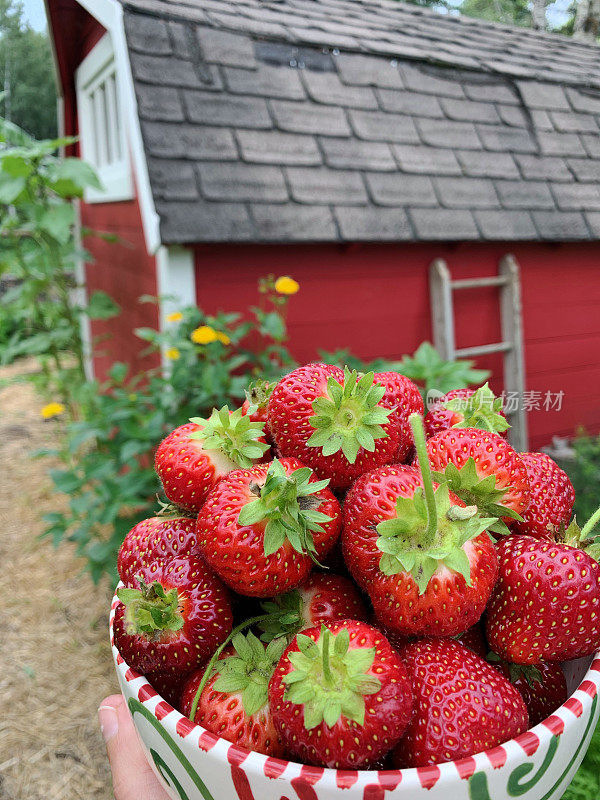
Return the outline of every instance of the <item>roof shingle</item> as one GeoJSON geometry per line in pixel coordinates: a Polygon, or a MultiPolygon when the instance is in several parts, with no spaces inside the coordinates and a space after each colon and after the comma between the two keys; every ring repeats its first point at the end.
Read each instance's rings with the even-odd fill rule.
{"type": "Polygon", "coordinates": [[[600,49],[564,37],[451,16],[390,0],[124,0],[126,33],[151,184],[165,242],[224,241],[292,241],[533,239],[554,240],[600,238],[600,49]]]}

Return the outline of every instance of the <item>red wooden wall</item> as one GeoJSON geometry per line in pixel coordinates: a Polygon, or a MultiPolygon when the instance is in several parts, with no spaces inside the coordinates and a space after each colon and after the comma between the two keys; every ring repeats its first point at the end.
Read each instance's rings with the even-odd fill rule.
{"type": "MultiPolygon", "coordinates": [[[[530,443],[533,448],[549,443],[553,435],[570,435],[581,424],[594,433],[600,430],[600,278],[598,244],[475,244],[398,245],[204,246],[196,248],[198,305],[209,311],[242,309],[256,301],[256,279],[269,273],[292,275],[302,287],[289,303],[289,322],[293,353],[300,362],[315,359],[319,349],[348,348],[366,360],[379,356],[395,359],[415,350],[421,341],[432,338],[427,270],[434,257],[445,257],[454,277],[471,277],[496,274],[499,259],[507,252],[514,252],[521,266],[527,383],[530,402],[542,406],[529,412],[530,443]],[[564,392],[561,411],[545,411],[542,404],[546,393],[564,392]]],[[[457,343],[460,348],[500,340],[499,310],[496,289],[462,292],[455,295],[457,343]]],[[[502,391],[502,361],[498,356],[479,360],[477,365],[493,370],[495,390],[502,391]]]]}
{"type": "Polygon", "coordinates": [[[140,353],[148,344],[134,335],[134,329],[140,327],[158,328],[158,316],[156,304],[139,304],[139,296],[146,294],[157,296],[157,290],[155,258],[147,254],[139,208],[137,200],[107,204],[81,204],[82,224],[98,231],[107,231],[118,236],[118,243],[107,242],[97,237],[88,237],[86,247],[94,257],[94,263],[86,265],[87,291],[104,290],[122,307],[122,314],[106,321],[96,321],[92,323],[92,335],[97,338],[97,355],[94,361],[95,375],[101,379],[105,378],[107,368],[116,360],[130,363],[133,374],[159,365],[159,359],[155,356],[140,357],[140,353]]]}

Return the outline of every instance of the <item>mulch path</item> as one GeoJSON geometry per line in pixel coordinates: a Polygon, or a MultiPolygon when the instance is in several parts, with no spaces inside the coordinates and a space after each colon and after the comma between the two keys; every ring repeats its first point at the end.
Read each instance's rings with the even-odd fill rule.
{"type": "Polygon", "coordinates": [[[50,541],[37,538],[43,529],[42,514],[63,508],[65,498],[53,494],[48,472],[54,465],[49,458],[33,459],[31,454],[39,448],[55,447],[61,434],[60,420],[43,421],[38,410],[49,400],[38,397],[31,385],[18,379],[33,366],[31,362],[22,362],[0,369],[0,459],[2,478],[0,485],[0,563],[2,610],[0,617],[0,800],[108,800],[113,797],[105,751],[97,723],[96,709],[103,696],[118,690],[108,641],[107,620],[111,592],[107,584],[95,587],[68,543],[54,549],[50,541]]]}

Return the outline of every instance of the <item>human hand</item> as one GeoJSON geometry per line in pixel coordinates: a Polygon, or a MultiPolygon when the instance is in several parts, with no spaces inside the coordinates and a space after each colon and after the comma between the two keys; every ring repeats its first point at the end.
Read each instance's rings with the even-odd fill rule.
{"type": "Polygon", "coordinates": [[[103,700],[98,710],[99,723],[106,746],[110,766],[112,773],[115,800],[169,800],[169,797],[159,783],[148,762],[139,742],[137,734],[126,703],[122,695],[111,695],[103,700]]]}

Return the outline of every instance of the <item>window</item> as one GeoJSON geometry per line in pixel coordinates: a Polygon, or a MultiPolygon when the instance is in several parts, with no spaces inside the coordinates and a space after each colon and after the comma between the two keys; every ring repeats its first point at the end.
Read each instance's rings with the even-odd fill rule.
{"type": "Polygon", "coordinates": [[[76,77],[78,110],[82,157],[94,166],[104,187],[103,191],[88,189],[85,196],[86,202],[103,202],[129,199],[133,198],[133,189],[130,164],[123,124],[123,117],[119,94],[118,75],[110,35],[106,34],[79,66],[76,77]]]}

